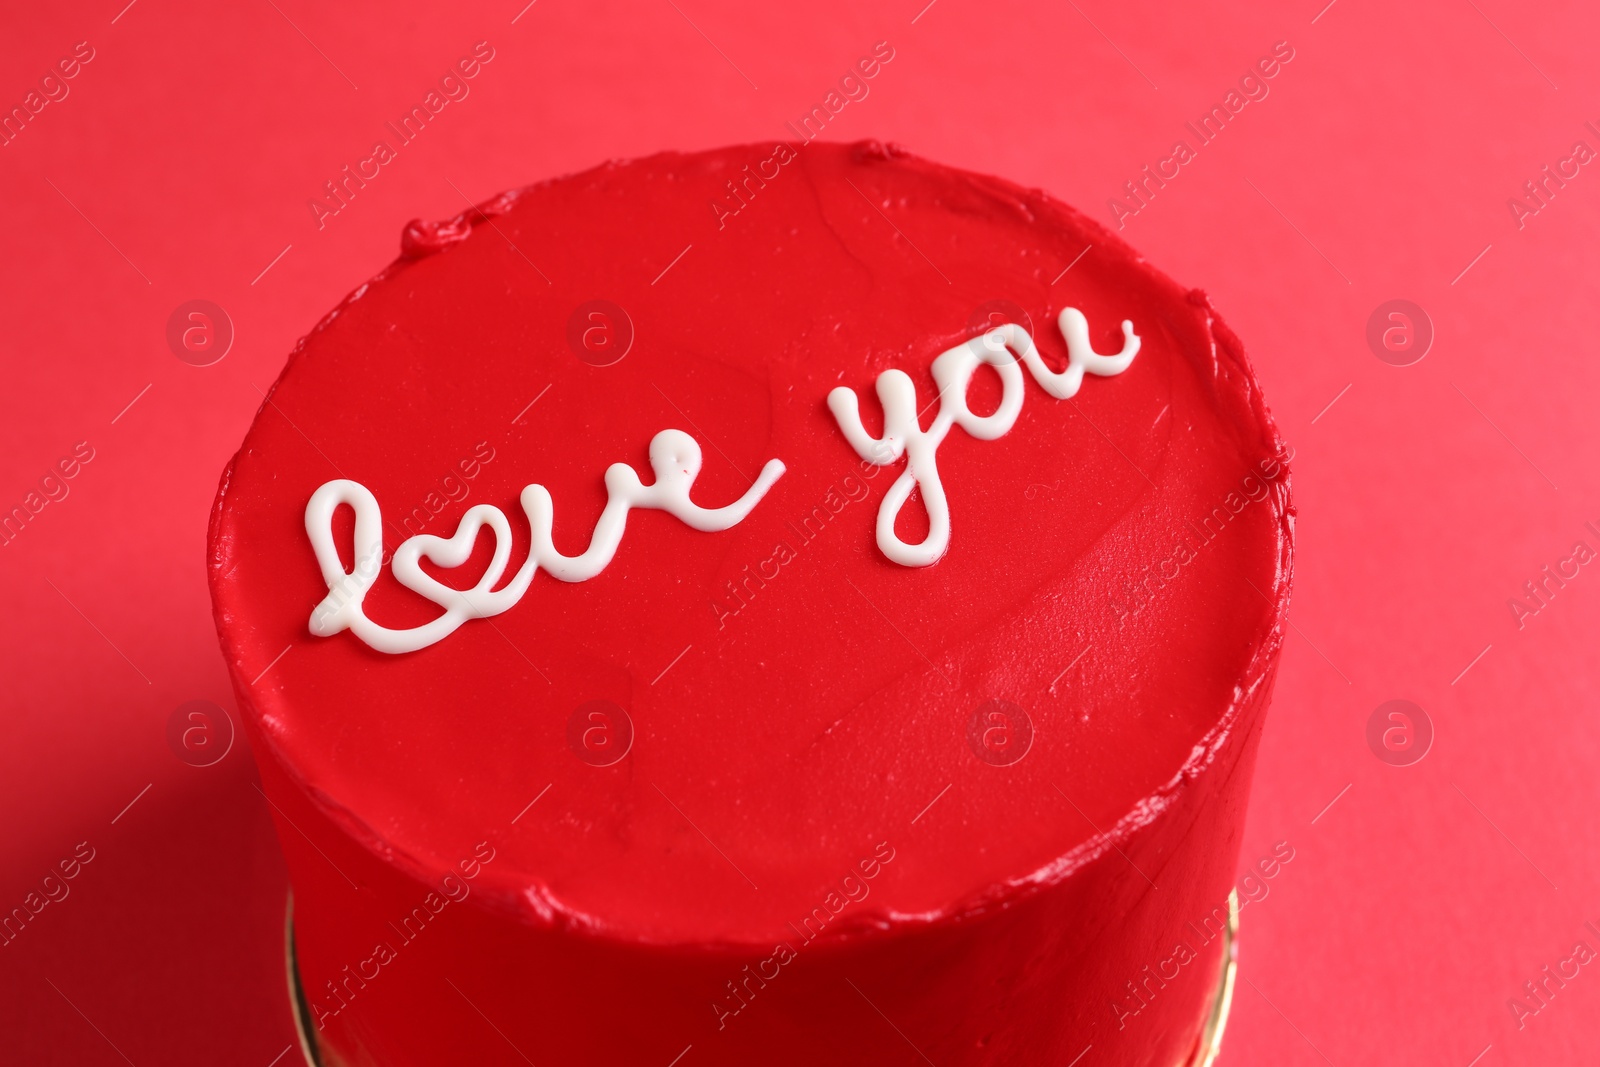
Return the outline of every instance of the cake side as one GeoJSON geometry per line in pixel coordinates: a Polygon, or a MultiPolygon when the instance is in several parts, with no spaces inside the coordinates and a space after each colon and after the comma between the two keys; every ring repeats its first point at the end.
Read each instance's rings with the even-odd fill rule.
{"type": "Polygon", "coordinates": [[[1214,998],[1254,756],[1271,679],[1253,695],[1215,762],[1189,780],[1161,820],[1101,850],[1074,874],[1002,907],[972,910],[959,920],[899,927],[885,937],[806,939],[803,931],[751,948],[630,943],[584,930],[512,921],[477,896],[476,880],[418,882],[344,834],[274,766],[263,766],[264,786],[283,801],[278,824],[296,891],[294,923],[311,1032],[329,1065],[372,1063],[409,1067],[447,1062],[607,1064],[671,1059],[689,1045],[697,1061],[715,1066],[879,1063],[911,1056],[902,1033],[941,1066],[1068,1063],[1091,1043],[1100,1062],[1118,1067],[1186,1067],[1214,998]]]}

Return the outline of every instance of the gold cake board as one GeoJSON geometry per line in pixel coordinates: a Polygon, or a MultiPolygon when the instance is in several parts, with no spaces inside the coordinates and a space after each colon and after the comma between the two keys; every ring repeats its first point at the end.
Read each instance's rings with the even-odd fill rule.
{"type": "Polygon", "coordinates": [[[1239,904],[1236,890],[1230,890],[1228,901],[1229,915],[1216,994],[1202,1030],[1198,1047],[1189,1067],[1212,1067],[1220,1054],[1222,1041],[1229,1016],[1237,977],[1237,940],[1239,921],[1239,904]]]}
{"type": "MultiPolygon", "coordinates": [[[[1216,992],[1196,1049],[1188,1062],[1173,1067],[1211,1067],[1218,1058],[1231,1007],[1237,976],[1237,940],[1239,913],[1237,893],[1232,890],[1229,895],[1229,916],[1216,992]]],[[[310,1012],[299,977],[293,927],[293,899],[291,893],[286,911],[285,937],[288,989],[301,1051],[308,1067],[334,1067],[323,1061],[312,1037],[310,1012]]]]}

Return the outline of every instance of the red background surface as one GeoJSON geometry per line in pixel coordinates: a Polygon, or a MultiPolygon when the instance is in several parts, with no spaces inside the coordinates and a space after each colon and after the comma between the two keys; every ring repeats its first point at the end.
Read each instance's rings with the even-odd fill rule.
{"type": "Polygon", "coordinates": [[[1500,0],[1281,2],[1225,10],[1089,1],[1058,6],[952,1],[774,7],[707,0],[634,4],[456,3],[433,9],[255,0],[237,6],[118,1],[9,11],[0,50],[0,102],[12,107],[80,40],[96,55],[0,156],[7,253],[0,261],[5,390],[0,395],[0,510],[10,511],[80,440],[96,457],[0,553],[3,743],[0,747],[0,907],[9,912],[82,840],[97,856],[0,956],[0,1061],[31,1064],[292,1063],[282,963],[283,873],[271,824],[242,741],[213,767],[189,767],[167,746],[167,719],[186,700],[234,705],[211,625],[203,568],[204,525],[219,474],[297,336],[394,255],[406,219],[446,216],[503,188],[653,150],[781,138],[877,40],[890,40],[897,58],[827,129],[828,139],[888,138],[935,159],[1043,187],[1109,222],[1108,199],[1179,137],[1282,39],[1296,58],[1125,227],[1124,235],[1174,278],[1206,289],[1249,348],[1296,461],[1299,561],[1290,636],[1263,747],[1242,863],[1287,840],[1296,854],[1244,913],[1242,971],[1224,1063],[1570,1064],[1591,1061],[1600,1042],[1600,964],[1587,965],[1519,1028],[1506,1002],[1600,925],[1598,576],[1585,567],[1520,629],[1506,602],[1581,539],[1600,549],[1597,384],[1589,311],[1600,204],[1587,166],[1520,228],[1506,202],[1581,139],[1600,150],[1600,78],[1591,55],[1600,21],[1574,3],[1519,6],[1500,0]],[[482,39],[498,53],[458,101],[321,230],[305,203],[482,39]],[[199,297],[226,308],[237,338],[222,362],[199,369],[174,358],[164,335],[173,308],[199,297]],[[1364,339],[1371,311],[1393,297],[1421,304],[1436,330],[1428,356],[1409,368],[1381,363],[1364,339]],[[1390,767],[1367,747],[1367,718],[1394,697],[1422,706],[1436,737],[1421,763],[1390,767]]]}

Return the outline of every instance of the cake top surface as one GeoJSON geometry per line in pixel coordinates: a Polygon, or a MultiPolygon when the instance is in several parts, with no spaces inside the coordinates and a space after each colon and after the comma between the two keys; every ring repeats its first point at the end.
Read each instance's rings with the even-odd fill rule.
{"type": "Polygon", "coordinates": [[[225,476],[212,527],[210,570],[220,632],[252,732],[341,824],[375,850],[431,881],[489,838],[500,853],[481,884],[528,917],[661,942],[766,943],[833,894],[851,894],[829,936],[879,930],[991,905],[1071,871],[1096,844],[1152,818],[1228,732],[1277,644],[1291,556],[1286,460],[1239,346],[1199,293],[1179,289],[1108,232],[1042,193],[920,160],[890,146],[752,145],[612,164],[510,193],[445,224],[408,226],[401,259],[354,293],[298,346],[225,476]]]}

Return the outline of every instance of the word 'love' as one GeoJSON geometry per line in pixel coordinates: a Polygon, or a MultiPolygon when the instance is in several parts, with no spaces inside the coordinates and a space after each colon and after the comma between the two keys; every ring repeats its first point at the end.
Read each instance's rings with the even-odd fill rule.
{"type": "Polygon", "coordinates": [[[511,529],[506,515],[496,506],[481,504],[468,509],[450,539],[420,533],[400,543],[390,566],[397,581],[445,610],[427,624],[403,629],[388,628],[367,618],[362,601],[378,577],[383,559],[381,510],[375,496],[363,484],[343,478],[326,482],[313,493],[305,512],[306,529],[329,593],[311,613],[310,630],[317,636],[330,636],[347,629],[376,651],[394,654],[416,651],[443,639],[469,619],[492,617],[509,609],[521,599],[539,568],[563,582],[583,582],[597,575],[612,561],[623,536],[629,510],[636,508],[663,510],[694,529],[709,532],[726,530],[742,521],[786,470],[780,459],[768,460],[754,484],[735,502],[720,508],[704,508],[692,502],[689,491],[704,462],[700,446],[685,432],[667,428],[653,437],[648,453],[656,481],[645,486],[631,465],[611,464],[605,475],[608,498],[586,551],[566,557],[553,546],[553,500],[544,485],[530,484],[522,490],[519,501],[530,522],[532,542],[527,560],[504,588],[494,588],[505,573],[511,548],[511,529]],[[494,552],[484,573],[470,589],[462,590],[440,583],[421,568],[423,557],[442,569],[462,566],[470,556],[480,531],[486,526],[494,533],[494,552]],[[333,517],[343,504],[354,509],[353,567],[346,571],[334,540],[333,517]]]}

